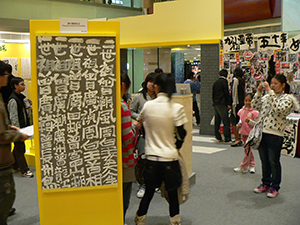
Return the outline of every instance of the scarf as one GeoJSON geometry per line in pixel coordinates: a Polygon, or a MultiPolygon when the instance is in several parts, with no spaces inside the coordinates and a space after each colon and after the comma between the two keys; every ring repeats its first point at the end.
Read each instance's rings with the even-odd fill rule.
{"type": "Polygon", "coordinates": [[[238,89],[239,81],[235,76],[233,79],[232,97],[233,101],[232,106],[233,113],[235,117],[237,116],[236,113],[237,115],[236,111],[236,107],[239,103],[238,96],[238,89]]]}

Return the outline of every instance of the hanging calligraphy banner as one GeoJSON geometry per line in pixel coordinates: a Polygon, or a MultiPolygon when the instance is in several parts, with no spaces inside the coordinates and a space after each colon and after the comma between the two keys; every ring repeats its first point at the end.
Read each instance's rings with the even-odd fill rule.
{"type": "Polygon", "coordinates": [[[246,34],[242,34],[238,35],[228,36],[223,38],[224,52],[226,53],[230,52],[243,50],[247,50],[251,49],[255,47],[254,42],[254,37],[252,33],[248,33],[246,34]]]}
{"type": "Polygon", "coordinates": [[[258,37],[258,50],[261,51],[271,50],[282,49],[287,50],[288,48],[288,34],[286,33],[276,33],[272,34],[265,34],[261,36],[258,37]]]}
{"type": "Polygon", "coordinates": [[[300,52],[300,35],[298,35],[292,38],[289,38],[289,48],[291,52],[296,53],[300,52]]]}

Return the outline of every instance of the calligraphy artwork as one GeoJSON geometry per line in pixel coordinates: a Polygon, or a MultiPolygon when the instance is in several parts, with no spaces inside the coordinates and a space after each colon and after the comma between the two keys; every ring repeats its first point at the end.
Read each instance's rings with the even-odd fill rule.
{"type": "Polygon", "coordinates": [[[21,77],[24,79],[31,79],[31,62],[30,58],[21,58],[21,77]]]}
{"type": "Polygon", "coordinates": [[[12,74],[15,76],[19,76],[18,62],[18,58],[2,58],[2,61],[6,63],[11,65],[12,67],[12,74]]]}
{"type": "Polygon", "coordinates": [[[296,152],[297,143],[298,131],[298,120],[294,120],[294,122],[292,122],[285,128],[283,145],[282,146],[282,154],[288,155],[292,157],[294,157],[296,152]]]}
{"type": "Polygon", "coordinates": [[[31,81],[25,80],[24,79],[25,89],[23,93],[26,97],[27,98],[29,98],[29,84],[31,84],[31,81]]]}
{"type": "Polygon", "coordinates": [[[115,37],[86,37],[38,36],[37,41],[37,66],[38,105],[41,171],[42,189],[51,189],[83,187],[117,184],[117,158],[116,135],[116,48],[115,37]]]}
{"type": "Polygon", "coordinates": [[[297,35],[297,36],[290,38],[289,39],[289,46],[290,52],[297,53],[299,53],[300,51],[300,35],[297,35]]]}
{"type": "Polygon", "coordinates": [[[258,37],[258,47],[259,51],[273,50],[280,49],[286,50],[288,47],[288,34],[286,33],[281,33],[279,34],[275,33],[273,34],[269,34],[263,35],[258,37]]]}
{"type": "Polygon", "coordinates": [[[234,51],[247,50],[254,48],[254,37],[252,33],[249,33],[245,34],[235,35],[224,37],[223,40],[223,44],[224,52],[226,53],[234,51]]]}

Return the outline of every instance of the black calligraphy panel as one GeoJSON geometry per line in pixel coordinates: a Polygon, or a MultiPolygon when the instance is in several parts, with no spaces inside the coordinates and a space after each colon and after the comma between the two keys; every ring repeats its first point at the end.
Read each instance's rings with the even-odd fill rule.
{"type": "Polygon", "coordinates": [[[51,36],[38,36],[37,41],[37,70],[38,102],[41,166],[42,189],[51,189],[95,186],[117,184],[117,158],[116,135],[116,48],[115,37],[73,37],[51,36]]]}

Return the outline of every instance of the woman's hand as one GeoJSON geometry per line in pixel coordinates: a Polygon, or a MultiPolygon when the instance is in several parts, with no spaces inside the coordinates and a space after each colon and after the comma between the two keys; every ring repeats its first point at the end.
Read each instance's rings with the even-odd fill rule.
{"type": "Polygon", "coordinates": [[[20,128],[12,125],[9,127],[13,130],[19,131],[20,129],[20,128]]]}
{"type": "Polygon", "coordinates": [[[250,119],[248,118],[246,118],[245,121],[247,123],[249,123],[250,119]]]}
{"type": "Polygon", "coordinates": [[[23,142],[29,138],[31,136],[26,135],[28,134],[22,133],[21,132],[22,136],[21,142],[23,142]]]}
{"type": "Polygon", "coordinates": [[[139,130],[140,130],[142,126],[142,121],[134,121],[133,124],[136,125],[138,131],[139,130]]]}
{"type": "Polygon", "coordinates": [[[265,89],[264,88],[262,85],[262,81],[257,88],[258,93],[259,92],[261,92],[265,89]]]}
{"type": "Polygon", "coordinates": [[[264,81],[261,81],[261,82],[257,89],[259,92],[263,92],[261,91],[266,90],[267,92],[271,90],[271,89],[268,82],[264,81]]]}
{"type": "Polygon", "coordinates": [[[265,89],[267,92],[271,90],[271,89],[268,82],[265,81],[263,82],[265,86],[265,89]]]}

